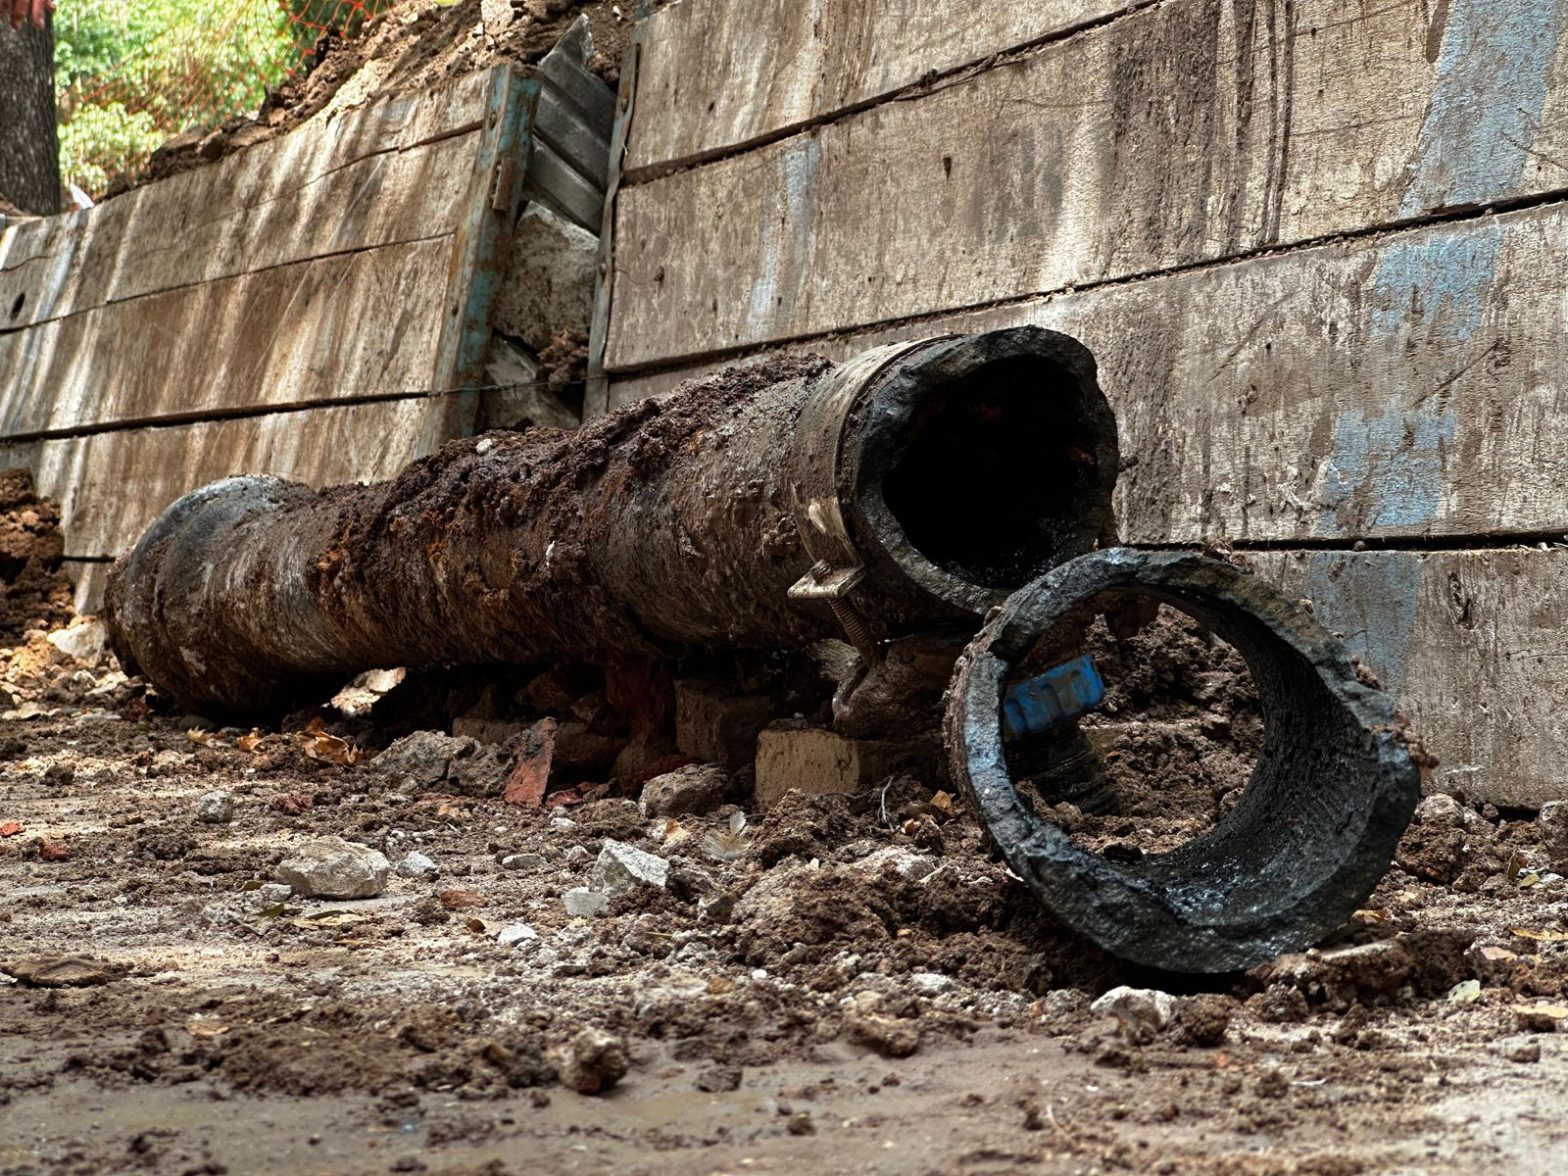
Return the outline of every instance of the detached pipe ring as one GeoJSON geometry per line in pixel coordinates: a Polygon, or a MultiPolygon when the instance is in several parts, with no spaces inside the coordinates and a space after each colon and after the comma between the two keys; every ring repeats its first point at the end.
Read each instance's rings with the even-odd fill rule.
{"type": "Polygon", "coordinates": [[[959,662],[947,704],[946,733],[953,774],[973,803],[1009,866],[1062,922],[1123,959],[1173,972],[1218,973],[1243,969],[1315,942],[1342,925],[1369,895],[1389,863],[1420,796],[1422,768],[1432,763],[1406,728],[1389,696],[1360,682],[1345,648],[1305,610],[1260,579],[1219,560],[1190,553],[1155,553],[1116,548],[1073,558],[1021,589],[990,617],[959,662]],[[1015,789],[1004,754],[1000,704],[1011,671],[1042,639],[1070,650],[1095,614],[1132,597],[1153,597],[1192,616],[1234,646],[1246,660],[1259,694],[1265,727],[1262,750],[1238,804],[1207,832],[1170,852],[1114,862],[1075,845],[1064,830],[1039,818],[1015,789]]]}

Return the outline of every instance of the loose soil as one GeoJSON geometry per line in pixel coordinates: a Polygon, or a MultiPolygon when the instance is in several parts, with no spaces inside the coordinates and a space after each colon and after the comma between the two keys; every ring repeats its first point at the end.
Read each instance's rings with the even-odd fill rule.
{"type": "MultiPolygon", "coordinates": [[[[649,819],[629,796],[574,785],[533,809],[500,801],[519,742],[488,743],[427,774],[369,755],[396,733],[364,720],[299,714],[271,731],[214,730],[194,716],[167,713],[107,658],[77,662],[34,631],[0,657],[0,679],[18,702],[0,722],[0,965],[20,979],[0,979],[0,1172],[770,1172],[1460,1172],[1550,1169],[1568,1153],[1559,1107],[1568,1090],[1564,989],[1568,981],[1567,831],[1547,819],[1429,798],[1367,907],[1324,947],[1235,976],[1200,980],[1128,969],[1057,926],[983,846],[973,821],[931,782],[905,777],[864,798],[791,796],[767,814],[749,811],[743,783],[712,813],[649,819]],[[298,843],[330,833],[383,850],[394,864],[416,849],[436,862],[435,876],[397,877],[373,900],[304,900],[260,889],[298,843]],[[569,918],[561,896],[591,882],[596,855],[611,838],[667,860],[667,886],[632,889],[596,918],[569,918]],[[581,1095],[559,1084],[563,1046],[590,1025],[625,1041],[631,1072],[607,1095],[581,1095]],[[1092,1013],[1092,999],[1119,983],[1173,992],[1176,1017],[1160,1030],[1092,1013]],[[231,793],[237,814],[227,825],[195,820],[197,798],[216,788],[231,793]],[[536,936],[503,947],[502,932],[520,923],[536,936]]],[[[1190,832],[1217,813],[1255,734],[1243,673],[1223,646],[1167,617],[1128,646],[1101,650],[1114,684],[1104,719],[1127,754],[1111,763],[1133,832],[1190,832]],[[1141,774],[1184,754],[1194,763],[1180,804],[1137,789],[1141,774]],[[1190,744],[1150,742],[1146,731],[1157,722],[1190,724],[1190,744]]],[[[536,679],[523,691],[539,703],[571,707],[573,688],[558,674],[555,699],[536,679]]]]}
{"type": "Polygon", "coordinates": [[[635,3],[620,4],[611,0],[514,0],[510,6],[495,5],[486,21],[479,0],[462,0],[447,6],[429,0],[405,0],[364,24],[356,37],[329,31],[319,42],[313,67],[273,90],[253,115],[238,116],[217,128],[197,128],[175,137],[154,153],[142,175],[117,180],[107,195],[112,196],[137,184],[181,173],[291,130],[331,106],[355,106],[384,97],[423,92],[470,73],[505,63],[537,63],[550,51],[579,16],[587,16],[595,49],[588,66],[612,88],[618,86],[620,66],[634,25],[635,3]]]}

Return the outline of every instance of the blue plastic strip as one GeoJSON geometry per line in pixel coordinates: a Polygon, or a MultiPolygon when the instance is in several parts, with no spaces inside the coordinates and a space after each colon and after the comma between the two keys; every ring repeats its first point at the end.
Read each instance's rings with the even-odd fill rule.
{"type": "Polygon", "coordinates": [[[1099,705],[1105,694],[1104,684],[1089,655],[1082,655],[1008,688],[1002,705],[1004,733],[1010,738],[1043,732],[1074,719],[1099,705]]]}

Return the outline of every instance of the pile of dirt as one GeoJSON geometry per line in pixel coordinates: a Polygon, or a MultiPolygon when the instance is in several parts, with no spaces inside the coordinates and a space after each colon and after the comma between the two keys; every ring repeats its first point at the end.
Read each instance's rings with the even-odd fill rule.
{"type": "Polygon", "coordinates": [[[72,616],[72,587],[62,568],[64,544],[58,505],[36,495],[30,472],[22,467],[0,471],[0,643],[10,647],[21,643],[29,630],[49,630],[64,625],[72,616]]]}

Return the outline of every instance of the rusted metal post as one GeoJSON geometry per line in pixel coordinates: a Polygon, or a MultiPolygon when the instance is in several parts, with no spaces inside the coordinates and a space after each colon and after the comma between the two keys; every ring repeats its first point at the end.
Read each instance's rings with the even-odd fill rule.
{"type": "Polygon", "coordinates": [[[1078,556],[1015,594],[987,623],[961,658],[948,698],[946,734],[952,770],[1008,864],[1058,918],[1111,952],[1139,963],[1179,972],[1214,973],[1238,970],[1316,942],[1348,921],[1385,872],[1420,795],[1422,773],[1434,764],[1398,716],[1392,699],[1361,681],[1343,646],[1304,609],[1261,580],[1222,561],[1194,554],[1116,549],[1078,556]],[[1247,662],[1260,697],[1265,725],[1263,745],[1240,802],[1207,832],[1169,852],[1115,862],[1076,845],[1064,830],[1039,818],[1015,788],[1003,731],[1003,699],[1024,660],[1062,661],[1075,655],[1093,617],[1138,597],[1152,597],[1196,618],[1234,646],[1247,662]]]}
{"type": "Polygon", "coordinates": [[[836,368],[823,359],[794,359],[732,369],[600,419],[577,432],[498,433],[451,443],[387,483],[317,490],[267,477],[230,478],[193,492],[170,506],[111,575],[105,605],[114,651],[189,709],[270,711],[312,699],[350,673],[374,667],[671,654],[693,647],[776,647],[846,630],[863,646],[926,622],[982,613],[1048,567],[1092,547],[1108,522],[1117,464],[1115,425],[1086,348],[1060,333],[1027,327],[878,347],[836,368]]]}

